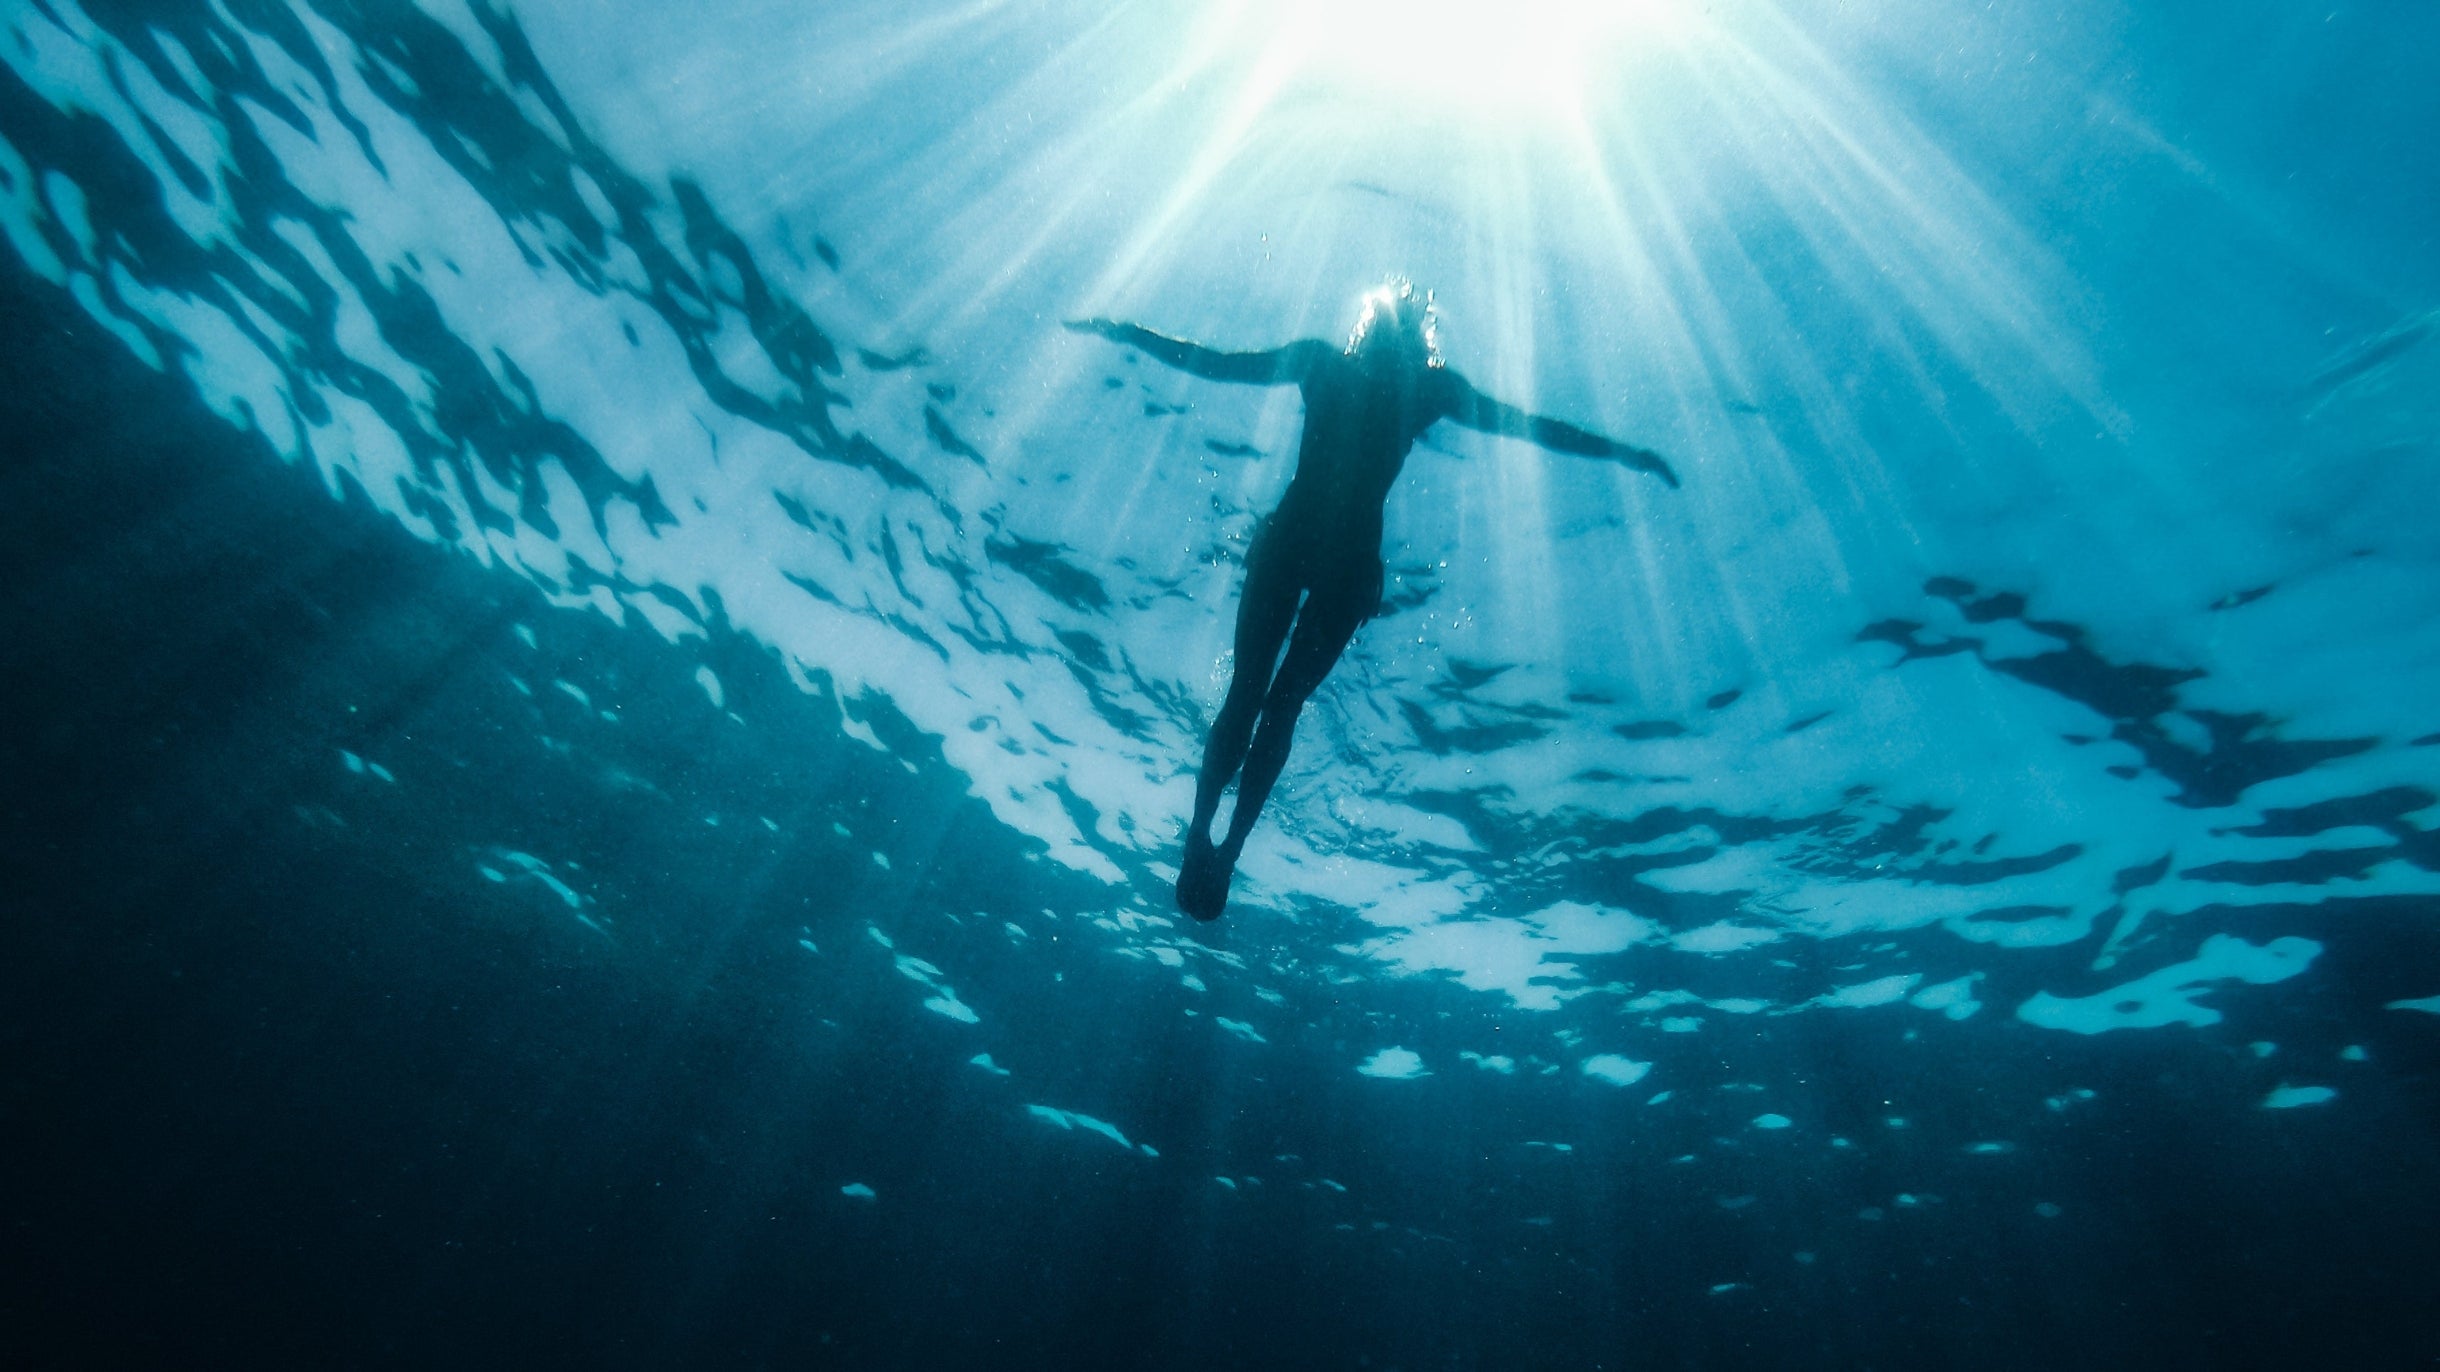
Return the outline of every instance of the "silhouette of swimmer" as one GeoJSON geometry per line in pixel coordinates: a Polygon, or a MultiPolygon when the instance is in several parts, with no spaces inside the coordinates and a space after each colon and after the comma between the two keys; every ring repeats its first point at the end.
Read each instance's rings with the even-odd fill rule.
{"type": "Polygon", "coordinates": [[[1199,920],[1217,919],[1223,911],[1240,851],[1289,755],[1296,719],[1361,624],[1377,611],[1385,577],[1380,548],[1387,497],[1416,439],[1443,418],[1486,433],[1525,439],[1553,452],[1616,460],[1678,485],[1669,464],[1657,454],[1517,409],[1482,394],[1440,358],[1430,299],[1400,278],[1365,296],[1361,315],[1343,352],[1313,339],[1265,352],[1225,353],[1111,320],[1071,321],[1067,327],[1104,336],[1197,377],[1224,382],[1299,386],[1305,408],[1296,472],[1276,509],[1261,523],[1249,548],[1235,634],[1235,669],[1205,749],[1176,894],[1178,908],[1199,920]],[[1227,834],[1215,845],[1210,831],[1222,796],[1233,780],[1238,793],[1227,834]]]}

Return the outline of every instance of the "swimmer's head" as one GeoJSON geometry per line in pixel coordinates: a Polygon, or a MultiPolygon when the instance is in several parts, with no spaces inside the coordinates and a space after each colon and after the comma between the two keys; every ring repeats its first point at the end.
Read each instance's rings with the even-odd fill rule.
{"type": "Polygon", "coordinates": [[[1368,363],[1393,363],[1403,367],[1440,367],[1444,362],[1437,345],[1436,318],[1430,293],[1418,290],[1410,280],[1395,275],[1363,297],[1362,311],[1349,339],[1346,351],[1349,356],[1368,363]]]}

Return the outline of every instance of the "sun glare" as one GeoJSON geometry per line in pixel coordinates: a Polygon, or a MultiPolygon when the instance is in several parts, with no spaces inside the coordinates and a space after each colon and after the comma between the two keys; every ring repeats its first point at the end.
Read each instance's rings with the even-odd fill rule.
{"type": "Polygon", "coordinates": [[[1268,34],[1273,51],[1289,58],[1303,79],[1400,104],[1423,102],[1484,117],[1574,110],[1590,86],[1612,75],[1634,55],[1634,44],[1673,37],[1686,21],[1678,0],[1306,0],[1249,7],[1268,34]]]}

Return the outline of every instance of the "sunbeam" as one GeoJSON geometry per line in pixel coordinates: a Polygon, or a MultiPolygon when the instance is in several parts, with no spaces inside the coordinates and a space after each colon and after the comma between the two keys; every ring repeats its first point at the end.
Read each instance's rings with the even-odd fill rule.
{"type": "Polygon", "coordinates": [[[1683,0],[1518,0],[1496,5],[1467,0],[1319,0],[1213,0],[1197,22],[1215,31],[1217,44],[1260,52],[1262,65],[1291,71],[1296,82],[1346,98],[1374,101],[1390,116],[1423,108],[1447,109],[1474,123],[1567,116],[1588,97],[1629,78],[1649,50],[1685,40],[1700,29],[1701,15],[1683,0]]]}

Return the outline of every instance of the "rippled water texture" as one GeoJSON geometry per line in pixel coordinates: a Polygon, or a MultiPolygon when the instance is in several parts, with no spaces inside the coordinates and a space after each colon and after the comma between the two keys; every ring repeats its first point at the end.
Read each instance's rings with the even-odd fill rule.
{"type": "Polygon", "coordinates": [[[37,1162],[9,1190],[17,1246],[44,1268],[6,1337],[71,1357],[887,1366],[2209,1366],[2430,1359],[2440,945],[2440,99],[2426,10],[1935,5],[1814,16],[1759,3],[1525,9],[1486,27],[1461,7],[1029,6],[541,5],[23,0],[0,7],[0,229],[6,232],[10,867],[9,1124],[37,1162]],[[1235,349],[1346,336],[1360,293],[1394,271],[1435,289],[1448,362],[1498,398],[1666,453],[1683,486],[1444,424],[1424,437],[1389,503],[1385,600],[1313,702],[1220,925],[1189,928],[1170,897],[1251,533],[1294,470],[1297,393],[1197,380],[1060,322],[1102,315],[1235,349]]]}

